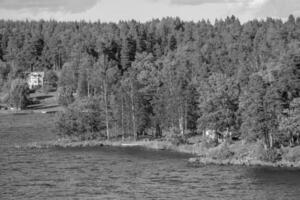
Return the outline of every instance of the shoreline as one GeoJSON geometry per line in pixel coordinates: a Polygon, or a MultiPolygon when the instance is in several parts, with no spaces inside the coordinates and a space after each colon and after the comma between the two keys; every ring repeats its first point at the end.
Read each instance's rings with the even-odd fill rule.
{"type": "Polygon", "coordinates": [[[246,160],[240,159],[228,159],[220,160],[211,158],[193,157],[188,160],[188,163],[194,166],[199,167],[207,165],[211,165],[230,166],[230,165],[237,166],[251,166],[264,167],[281,168],[285,168],[300,169],[300,162],[294,162],[282,161],[276,162],[274,163],[260,160],[252,159],[254,160],[248,159],[250,160],[244,159],[246,160]]]}
{"type": "MultiPolygon", "coordinates": [[[[81,141],[66,139],[57,139],[59,140],[55,140],[47,142],[34,142],[27,145],[26,147],[34,149],[45,148],[51,148],[55,147],[66,148],[70,148],[83,147],[81,148],[90,147],[100,147],[104,146],[113,147],[122,147],[126,148],[137,147],[141,147],[147,149],[162,151],[163,150],[167,150],[176,152],[180,153],[184,153],[194,155],[196,155],[195,150],[193,151],[192,145],[182,145],[176,146],[172,144],[170,143],[172,142],[154,140],[150,141],[141,140],[139,141],[124,141],[118,140],[114,141],[100,140],[91,140],[81,141]]],[[[18,148],[23,148],[19,146],[18,146],[14,146],[18,148]]]]}
{"type": "MultiPolygon", "coordinates": [[[[174,145],[170,142],[166,141],[153,140],[149,141],[144,140],[138,141],[125,141],[117,140],[115,141],[97,140],[79,141],[67,139],[59,139],[57,140],[48,142],[40,143],[36,142],[30,143],[27,147],[34,149],[47,148],[57,147],[62,148],[71,148],[100,147],[104,146],[113,147],[122,147],[126,148],[139,147],[147,149],[161,151],[165,150],[180,153],[190,154],[192,156],[187,161],[187,163],[195,167],[199,167],[209,165],[215,165],[226,166],[230,165],[237,166],[253,166],[262,167],[285,168],[300,169],[300,162],[293,162],[282,160],[275,162],[270,162],[248,157],[244,158],[239,158],[235,157],[226,159],[219,159],[209,156],[205,156],[206,152],[201,152],[198,144],[191,145],[187,144],[178,145],[174,145]]],[[[17,148],[23,148],[18,146],[17,146],[17,148]]]]}

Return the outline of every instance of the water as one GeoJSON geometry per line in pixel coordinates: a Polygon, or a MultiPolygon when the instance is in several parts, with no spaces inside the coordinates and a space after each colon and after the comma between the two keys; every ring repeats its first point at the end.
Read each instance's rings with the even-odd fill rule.
{"type": "Polygon", "coordinates": [[[207,166],[199,168],[192,167],[187,164],[188,155],[162,151],[151,151],[138,148],[111,148],[107,147],[87,148],[55,148],[45,149],[15,148],[15,145],[25,146],[30,142],[38,142],[55,138],[54,133],[49,129],[28,126],[15,128],[10,126],[3,127],[3,123],[0,132],[0,199],[132,199],[249,199],[257,199],[261,200],[268,199],[300,199],[300,171],[269,168],[264,168],[229,166],[207,166]]]}

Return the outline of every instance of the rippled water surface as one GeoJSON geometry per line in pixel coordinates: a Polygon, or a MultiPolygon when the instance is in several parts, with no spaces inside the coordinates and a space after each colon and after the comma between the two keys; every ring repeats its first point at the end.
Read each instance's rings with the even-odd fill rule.
{"type": "Polygon", "coordinates": [[[252,168],[232,166],[207,166],[199,168],[195,168],[187,164],[188,155],[159,151],[149,151],[138,148],[111,148],[107,147],[87,148],[70,148],[66,149],[58,148],[43,149],[15,148],[16,145],[25,146],[30,142],[39,142],[56,138],[55,134],[49,126],[52,122],[41,116],[37,120],[45,120],[35,126],[25,122],[36,118],[31,116],[23,122],[22,116],[6,117],[0,116],[0,151],[0,199],[229,199],[257,199],[261,200],[268,199],[300,199],[300,171],[265,168],[252,168]],[[15,122],[9,125],[8,119],[15,122]]]}

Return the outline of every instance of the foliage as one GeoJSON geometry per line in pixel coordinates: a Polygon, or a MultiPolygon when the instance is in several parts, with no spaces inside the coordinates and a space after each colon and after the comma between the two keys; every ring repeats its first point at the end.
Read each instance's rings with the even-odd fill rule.
{"type": "Polygon", "coordinates": [[[56,124],[56,126],[62,136],[69,137],[76,137],[84,140],[87,139],[94,139],[100,135],[100,131],[104,129],[104,123],[103,112],[100,108],[98,99],[91,98],[93,99],[86,98],[76,101],[69,106],[68,109],[63,112],[58,114],[56,124]]]}
{"type": "Polygon", "coordinates": [[[281,153],[280,149],[272,148],[270,149],[265,150],[265,149],[261,151],[261,155],[260,160],[266,161],[268,162],[272,162],[274,163],[281,160],[282,158],[282,151],[281,153]]]}
{"type": "Polygon", "coordinates": [[[59,77],[59,84],[57,84],[61,87],[67,87],[74,91],[76,91],[77,87],[77,71],[74,66],[73,63],[66,63],[64,64],[59,77]]]}
{"type": "Polygon", "coordinates": [[[57,88],[58,82],[58,77],[55,71],[51,70],[49,70],[45,72],[44,82],[43,87],[45,92],[50,92],[52,90],[57,88]]]}
{"type": "Polygon", "coordinates": [[[256,74],[252,76],[251,75],[247,91],[241,96],[240,101],[240,111],[242,114],[242,120],[243,122],[241,128],[245,138],[249,140],[264,139],[265,143],[268,147],[272,147],[272,139],[271,135],[274,131],[278,124],[278,120],[275,112],[276,106],[272,105],[272,100],[274,104],[274,100],[271,95],[270,91],[272,91],[268,85],[261,76],[256,74]]]}
{"type": "Polygon", "coordinates": [[[6,63],[5,63],[0,60],[0,90],[1,90],[3,86],[4,86],[7,81],[8,83],[8,77],[10,70],[10,66],[6,63]]]}
{"type": "Polygon", "coordinates": [[[11,106],[12,106],[18,109],[24,109],[29,103],[29,89],[28,85],[26,81],[22,79],[16,79],[11,82],[10,92],[9,94],[10,102],[11,106]]]}
{"type": "Polygon", "coordinates": [[[289,17],[287,21],[269,18],[261,21],[254,20],[241,24],[237,18],[233,16],[218,20],[213,25],[208,21],[186,22],[176,18],[167,18],[140,23],[133,20],[116,23],[101,23],[41,21],[0,21],[0,35],[1,39],[0,50],[0,80],[7,85],[12,79],[20,78],[29,71],[55,71],[59,76],[58,86],[60,104],[67,106],[76,99],[72,96],[77,92],[77,99],[97,98],[100,107],[104,111],[107,139],[110,135],[110,131],[113,127],[121,132],[123,136],[137,136],[151,134],[158,136],[169,130],[178,130],[180,137],[185,138],[188,132],[200,134],[207,129],[242,133],[243,138],[249,141],[263,140],[265,145],[271,149],[275,142],[278,147],[286,142],[281,136],[284,132],[293,145],[298,145],[299,138],[298,129],[298,111],[292,106],[300,95],[299,74],[300,58],[299,54],[300,40],[300,18],[289,17]]]}
{"type": "Polygon", "coordinates": [[[179,130],[175,128],[171,128],[170,130],[166,131],[165,131],[164,135],[165,139],[169,142],[171,142],[172,145],[176,145],[177,146],[181,144],[185,144],[187,142],[187,138],[186,140],[185,136],[181,135],[179,130]]]}
{"type": "Polygon", "coordinates": [[[214,159],[223,160],[231,158],[234,156],[234,152],[232,150],[231,151],[227,142],[223,142],[222,144],[216,147],[209,149],[208,152],[209,155],[207,156],[214,158],[214,159]]]}
{"type": "Polygon", "coordinates": [[[66,87],[60,87],[58,90],[58,102],[60,105],[67,106],[73,102],[74,102],[75,98],[74,100],[73,92],[72,88],[66,87]]]}
{"type": "Polygon", "coordinates": [[[299,162],[300,160],[300,146],[296,146],[298,147],[289,148],[291,147],[284,148],[283,151],[282,159],[286,161],[293,162],[299,162]]]}
{"type": "Polygon", "coordinates": [[[290,144],[291,144],[295,143],[294,138],[296,138],[296,140],[299,144],[300,128],[300,98],[296,98],[291,102],[288,110],[286,110],[286,115],[282,117],[281,121],[280,122],[280,130],[282,131],[286,138],[288,138],[290,142],[290,144]]]}
{"type": "Polygon", "coordinates": [[[57,87],[58,81],[58,76],[56,72],[52,70],[47,70],[49,71],[46,71],[44,79],[44,82],[46,82],[53,87],[57,87]]]}
{"type": "Polygon", "coordinates": [[[199,101],[199,105],[201,116],[199,119],[199,126],[205,128],[216,130],[224,131],[227,129],[231,130],[235,128],[237,123],[238,97],[238,89],[235,83],[233,78],[226,77],[226,75],[220,74],[212,74],[208,79],[208,80],[202,83],[199,88],[200,97],[199,101]]]}

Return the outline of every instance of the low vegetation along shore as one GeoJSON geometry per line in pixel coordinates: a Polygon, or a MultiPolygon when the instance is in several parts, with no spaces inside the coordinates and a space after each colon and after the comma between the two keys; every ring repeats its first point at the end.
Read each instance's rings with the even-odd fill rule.
{"type": "Polygon", "coordinates": [[[262,142],[249,143],[245,143],[245,141],[239,141],[235,142],[225,141],[221,144],[213,147],[206,143],[199,141],[199,137],[192,137],[188,140],[193,140],[198,142],[191,142],[184,144],[174,144],[174,142],[165,139],[155,140],[141,140],[137,141],[129,140],[121,141],[123,140],[114,140],[110,141],[106,140],[85,140],[65,138],[46,142],[38,142],[30,143],[27,147],[35,149],[59,147],[60,148],[72,148],[95,147],[107,146],[116,147],[125,147],[123,148],[140,147],[155,150],[164,150],[175,151],[175,152],[191,154],[191,158],[187,162],[194,166],[199,167],[212,164],[215,165],[232,165],[255,166],[275,167],[292,168],[300,168],[300,147],[289,148],[289,147],[279,149],[273,152],[268,152],[271,150],[265,150],[262,142]]]}

